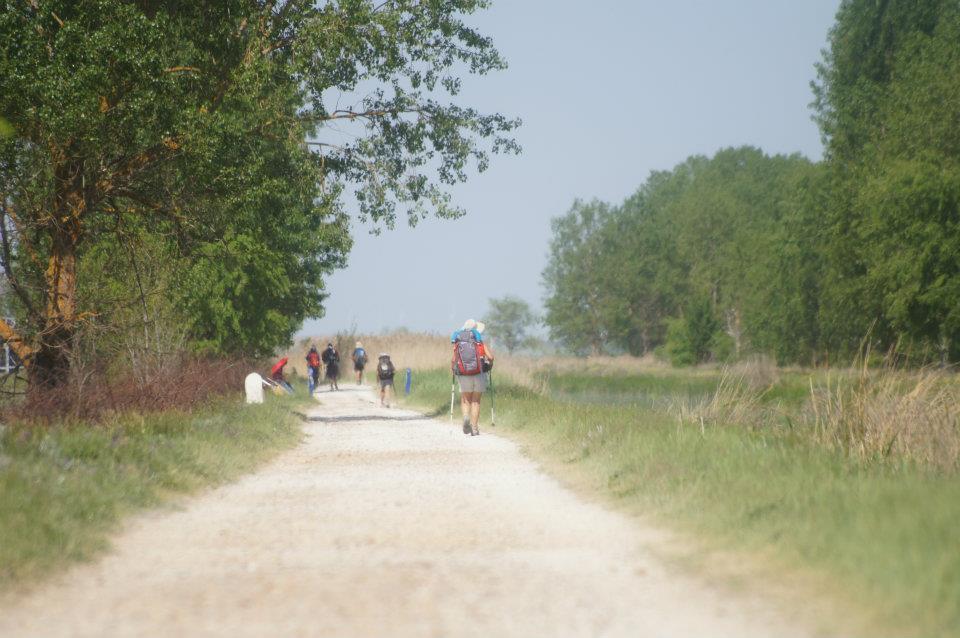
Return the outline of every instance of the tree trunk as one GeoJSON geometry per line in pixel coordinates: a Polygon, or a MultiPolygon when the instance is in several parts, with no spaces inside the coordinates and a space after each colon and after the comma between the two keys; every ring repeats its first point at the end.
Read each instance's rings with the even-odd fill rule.
{"type": "Polygon", "coordinates": [[[727,334],[732,338],[734,345],[734,355],[736,359],[740,358],[742,346],[742,326],[740,313],[738,308],[727,309],[726,315],[727,325],[727,334]]]}
{"type": "Polygon", "coordinates": [[[73,335],[70,329],[62,328],[45,335],[33,355],[27,368],[27,373],[30,391],[40,391],[53,389],[65,383],[69,379],[70,365],[70,348],[73,335]]]}
{"type": "Polygon", "coordinates": [[[47,302],[41,319],[33,354],[27,365],[28,377],[31,389],[51,389],[66,383],[69,377],[72,344],[77,324],[77,246],[81,236],[83,215],[87,208],[87,196],[82,167],[76,162],[64,162],[59,165],[56,172],[58,189],[54,214],[45,227],[50,240],[50,254],[45,276],[47,302]]]}

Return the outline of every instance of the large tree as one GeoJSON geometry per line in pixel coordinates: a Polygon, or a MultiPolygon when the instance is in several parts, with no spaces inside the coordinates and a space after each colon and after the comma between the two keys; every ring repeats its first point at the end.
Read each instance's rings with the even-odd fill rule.
{"type": "Polygon", "coordinates": [[[608,332],[604,315],[608,305],[605,299],[609,289],[602,283],[607,280],[608,272],[604,266],[608,252],[600,231],[614,212],[614,207],[598,201],[584,202],[577,200],[566,214],[552,221],[553,237],[550,242],[547,264],[542,274],[543,283],[547,294],[545,301],[546,314],[544,320],[553,338],[573,351],[600,354],[606,344],[608,332]]]}
{"type": "Polygon", "coordinates": [[[400,207],[412,223],[431,212],[447,217],[460,214],[443,187],[464,179],[471,164],[485,169],[489,151],[517,149],[507,134],[517,122],[443,101],[458,92],[461,73],[483,73],[505,66],[491,43],[464,22],[462,17],[488,4],[482,0],[329,0],[226,0],[215,3],[186,3],[170,0],[27,0],[0,4],[0,115],[9,122],[14,135],[0,139],[0,222],[3,271],[20,308],[17,326],[0,320],[0,333],[25,361],[33,387],[51,387],[66,379],[75,335],[84,321],[108,311],[79,297],[80,263],[90,255],[130,251],[136,275],[137,245],[161,243],[175,269],[168,281],[195,338],[217,349],[263,352],[287,340],[303,317],[322,312],[323,276],[342,264],[350,244],[341,196],[351,184],[363,220],[392,226],[400,207]],[[338,124],[353,126],[345,136],[338,124]]]}
{"type": "Polygon", "coordinates": [[[957,94],[960,89],[960,55],[956,46],[960,32],[960,5],[942,0],[872,2],[857,0],[842,3],[816,83],[818,115],[827,147],[827,159],[832,179],[824,219],[828,232],[824,234],[828,264],[824,287],[823,331],[838,349],[849,350],[869,334],[875,345],[956,360],[960,357],[960,136],[957,94]]]}
{"type": "Polygon", "coordinates": [[[506,295],[500,298],[489,299],[489,308],[485,318],[491,333],[497,337],[510,353],[529,344],[530,337],[529,332],[538,322],[538,318],[526,301],[514,295],[506,295]]]}

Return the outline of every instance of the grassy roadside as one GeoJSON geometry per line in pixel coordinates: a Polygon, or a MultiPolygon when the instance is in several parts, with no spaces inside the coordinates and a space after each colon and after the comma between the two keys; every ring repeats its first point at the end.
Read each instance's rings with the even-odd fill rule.
{"type": "MultiPolygon", "coordinates": [[[[866,635],[960,637],[960,476],[926,469],[904,462],[862,463],[810,441],[789,426],[753,428],[682,424],[656,404],[711,393],[716,386],[700,377],[686,378],[669,371],[664,378],[645,376],[610,384],[602,380],[560,374],[549,380],[543,394],[500,381],[496,398],[496,428],[521,442],[529,453],[553,472],[614,500],[621,507],[651,516],[673,529],[690,532],[708,548],[745,551],[768,562],[767,572],[794,571],[819,590],[813,593],[839,601],[838,609],[853,605],[862,610],[862,621],[850,621],[866,635]]],[[[409,403],[429,410],[449,409],[449,374],[419,373],[409,403]]],[[[804,381],[799,374],[784,379],[765,400],[779,405],[799,402],[804,381]]],[[[482,423],[490,423],[490,402],[486,399],[482,423]]]]}
{"type": "Polygon", "coordinates": [[[300,420],[290,411],[304,402],[305,388],[295,397],[268,396],[264,405],[246,406],[238,395],[221,400],[193,413],[166,412],[145,416],[118,417],[109,423],[95,426],[66,425],[28,428],[2,427],[0,431],[0,591],[34,581],[73,562],[87,559],[108,548],[108,537],[124,516],[201,488],[223,483],[251,470],[280,450],[294,445],[300,438],[300,420]]]}

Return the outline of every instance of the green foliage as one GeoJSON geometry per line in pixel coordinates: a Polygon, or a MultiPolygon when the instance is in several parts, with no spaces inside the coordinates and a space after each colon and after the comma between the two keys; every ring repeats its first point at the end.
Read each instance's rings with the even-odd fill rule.
{"type": "MultiPolygon", "coordinates": [[[[124,0],[40,0],[28,3],[5,3],[0,10],[0,113],[15,134],[0,137],[0,218],[9,282],[22,308],[24,341],[51,352],[68,348],[80,318],[112,314],[95,288],[82,280],[96,270],[76,263],[140,244],[160,245],[169,269],[166,291],[198,346],[222,352],[266,353],[287,342],[305,317],[323,315],[324,279],[344,263],[351,244],[342,195],[352,189],[361,220],[376,228],[393,226],[399,214],[413,224],[430,214],[449,218],[463,213],[451,203],[447,187],[488,166],[490,153],[518,151],[509,134],[519,122],[455,103],[462,73],[483,74],[506,66],[489,39],[467,26],[463,17],[487,6],[484,0],[442,0],[438,2],[352,0],[330,3],[231,0],[215,3],[128,2],[124,0]]],[[[132,277],[142,264],[129,264],[123,272],[132,277]]],[[[140,294],[122,300],[132,305],[140,294]]]]}
{"type": "Polygon", "coordinates": [[[489,299],[489,307],[485,319],[489,332],[512,353],[519,348],[524,347],[530,344],[530,337],[527,332],[537,323],[538,319],[528,303],[519,297],[508,295],[501,298],[489,299]]]}
{"type": "Polygon", "coordinates": [[[869,331],[875,349],[898,347],[925,359],[960,360],[960,325],[957,312],[960,289],[960,132],[956,96],[960,86],[960,57],[956,45],[960,32],[960,9],[955,3],[927,0],[923,2],[845,2],[831,34],[831,47],[820,67],[817,106],[828,149],[828,161],[833,177],[826,206],[825,254],[827,258],[824,297],[825,331],[836,349],[851,349],[850,326],[861,338],[869,331]]]}
{"type": "Polygon", "coordinates": [[[607,334],[603,314],[609,299],[607,284],[610,273],[608,268],[610,252],[599,232],[607,223],[613,213],[612,207],[597,201],[587,203],[576,201],[566,215],[552,221],[553,237],[550,244],[548,262],[543,274],[543,283],[550,293],[545,303],[546,309],[545,321],[555,341],[576,352],[602,352],[607,334]]]}
{"type": "Polygon", "coordinates": [[[754,351],[775,356],[778,362],[822,363],[851,361],[865,345],[874,351],[896,350],[917,363],[960,361],[960,99],[960,6],[942,0],[843,1],[815,85],[817,115],[827,146],[827,160],[817,166],[798,156],[769,156],[749,147],[722,150],[711,158],[693,156],[670,171],[653,173],[635,194],[617,208],[595,201],[586,208],[603,215],[577,216],[582,204],[555,222],[550,261],[545,272],[547,324],[555,338],[574,349],[626,351],[638,355],[660,347],[678,365],[704,361],[703,339],[694,337],[685,308],[707,296],[725,335],[710,347],[712,357],[729,348],[734,359],[754,351]]]}
{"type": "Polygon", "coordinates": [[[724,361],[730,357],[732,349],[732,342],[729,336],[722,332],[722,324],[715,314],[708,298],[696,299],[689,303],[681,317],[668,321],[667,337],[663,349],[674,366],[687,366],[710,361],[724,361]]]}
{"type": "MultiPolygon", "coordinates": [[[[818,275],[794,262],[784,264],[784,249],[798,240],[784,234],[784,226],[803,224],[808,219],[794,212],[798,185],[812,174],[812,164],[797,156],[766,156],[757,148],[723,149],[712,158],[693,157],[671,170],[652,174],[644,185],[618,208],[599,203],[576,204],[568,215],[554,222],[554,238],[544,280],[548,292],[546,322],[555,338],[577,350],[592,344],[594,352],[607,348],[641,355],[669,342],[670,357],[686,364],[741,354],[780,343],[793,326],[781,313],[779,302],[789,294],[806,295],[806,283],[818,275]],[[689,323],[708,316],[696,311],[694,319],[683,311],[688,307],[702,308],[702,299],[708,299],[711,326],[689,323]]],[[[816,256],[794,251],[787,254],[808,266],[816,263],[816,256]]]]}

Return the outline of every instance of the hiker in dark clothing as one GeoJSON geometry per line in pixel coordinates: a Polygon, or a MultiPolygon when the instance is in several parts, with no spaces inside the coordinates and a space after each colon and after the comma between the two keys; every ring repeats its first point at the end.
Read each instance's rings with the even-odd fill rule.
{"type": "Polygon", "coordinates": [[[338,352],[332,343],[328,343],[327,348],[324,350],[321,358],[326,367],[326,378],[329,382],[331,391],[339,389],[337,381],[339,374],[339,365],[340,357],[338,352]]]}
{"type": "Polygon", "coordinates": [[[351,357],[354,364],[354,370],[356,373],[357,385],[361,385],[364,368],[367,362],[367,354],[363,346],[361,341],[357,341],[355,349],[351,357]]]}
{"type": "Polygon", "coordinates": [[[378,358],[377,376],[380,387],[380,403],[381,407],[390,407],[389,399],[392,392],[387,392],[393,390],[394,386],[395,367],[387,353],[381,353],[378,358]]]}

